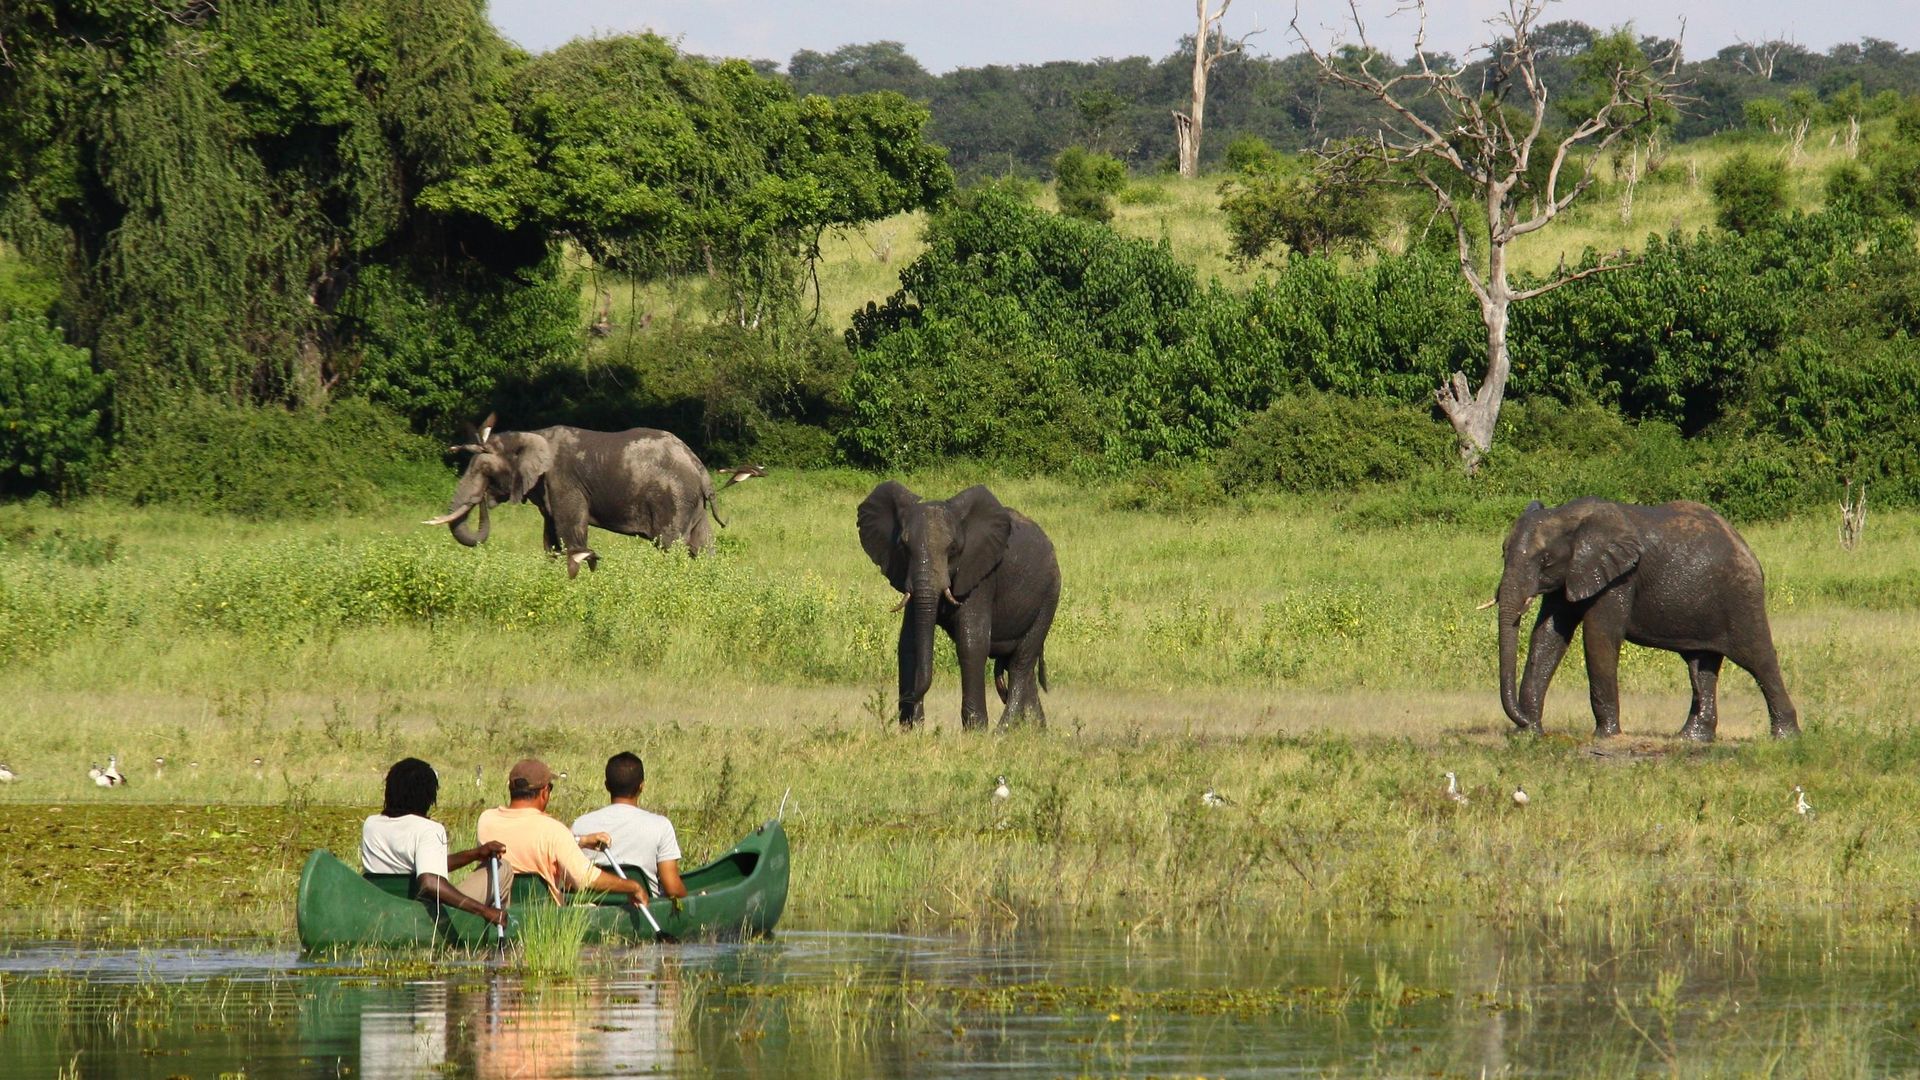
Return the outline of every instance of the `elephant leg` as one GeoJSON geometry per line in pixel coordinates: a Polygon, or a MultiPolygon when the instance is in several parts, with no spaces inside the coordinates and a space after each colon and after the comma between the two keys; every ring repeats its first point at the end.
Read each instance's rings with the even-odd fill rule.
{"type": "Polygon", "coordinates": [[[1563,604],[1547,603],[1544,597],[1542,606],[1530,638],[1528,655],[1519,690],[1520,707],[1523,715],[1533,718],[1536,733],[1544,721],[1544,700],[1552,677],[1570,645],[1571,636],[1580,622],[1575,612],[1563,604]]]}
{"type": "Polygon", "coordinates": [[[969,618],[965,612],[956,620],[954,639],[961,676],[962,701],[961,720],[963,730],[985,729],[988,722],[985,697],[986,669],[991,635],[977,617],[969,618]]]}
{"type": "Polygon", "coordinates": [[[1731,655],[1735,662],[1753,675],[1763,695],[1769,714],[1771,735],[1777,738],[1796,736],[1800,730],[1797,720],[1797,712],[1787,691],[1768,629],[1762,620],[1760,627],[1761,640],[1740,655],[1731,655]]]}
{"type": "Polygon", "coordinates": [[[1056,586],[1046,597],[1035,619],[1018,641],[1008,662],[1008,690],[1001,722],[1003,726],[1026,723],[1033,723],[1043,728],[1046,722],[1041,697],[1038,675],[1047,636],[1057,609],[1058,591],[1056,586]]]}
{"type": "Polygon", "coordinates": [[[1589,679],[1590,706],[1594,716],[1596,737],[1610,737],[1620,734],[1619,712],[1618,667],[1624,632],[1624,619],[1604,598],[1591,608],[1583,622],[1583,651],[1589,679]]]}
{"type": "Polygon", "coordinates": [[[705,503],[697,504],[692,526],[687,530],[685,538],[690,555],[697,557],[712,551],[714,541],[712,522],[705,511],[705,503]]]}
{"type": "Polygon", "coordinates": [[[542,507],[543,529],[543,545],[549,556],[561,555],[565,553],[565,549],[560,540],[556,531],[554,517],[542,507]]]}
{"type": "Polygon", "coordinates": [[[1683,737],[1702,742],[1713,741],[1717,732],[1717,682],[1723,657],[1716,653],[1690,650],[1684,653],[1692,686],[1693,698],[1688,718],[1680,733],[1683,737]]]}
{"type": "Polygon", "coordinates": [[[561,550],[567,554],[569,577],[576,575],[582,563],[591,571],[597,570],[599,557],[590,547],[588,541],[588,510],[584,499],[558,494],[549,494],[550,526],[561,550]]]}

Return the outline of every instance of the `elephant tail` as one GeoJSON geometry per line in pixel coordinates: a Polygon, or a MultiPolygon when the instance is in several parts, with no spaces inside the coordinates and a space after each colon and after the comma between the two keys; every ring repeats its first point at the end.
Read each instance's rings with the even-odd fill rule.
{"type": "Polygon", "coordinates": [[[703,493],[702,499],[706,509],[714,521],[722,528],[727,528],[727,523],[718,513],[715,495],[710,485],[703,493]]]}
{"type": "MultiPolygon", "coordinates": [[[[720,490],[751,479],[767,476],[764,466],[750,464],[720,471],[728,477],[720,490]]],[[[703,491],[703,500],[714,521],[723,528],[727,527],[726,521],[719,516],[714,489],[709,475],[706,479],[703,491]]]]}
{"type": "Polygon", "coordinates": [[[1008,665],[1006,659],[996,657],[994,661],[994,685],[1001,702],[1005,705],[1009,694],[1009,685],[1007,677],[1008,665]]]}

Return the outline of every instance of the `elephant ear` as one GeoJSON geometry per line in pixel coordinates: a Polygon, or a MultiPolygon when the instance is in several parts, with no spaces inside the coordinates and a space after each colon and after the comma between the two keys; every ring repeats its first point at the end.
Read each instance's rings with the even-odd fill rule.
{"type": "Polygon", "coordinates": [[[1639,536],[1623,514],[1615,507],[1597,511],[1575,531],[1570,564],[1564,587],[1566,598],[1573,603],[1588,599],[1632,569],[1640,559],[1642,550],[1639,536]]]}
{"type": "Polygon", "coordinates": [[[948,508],[958,521],[958,533],[962,539],[962,550],[952,564],[952,590],[958,596],[965,597],[998,565],[1005,553],[1012,528],[1012,515],[985,486],[974,486],[946,501],[948,508]]]}
{"type": "Polygon", "coordinates": [[[877,485],[858,508],[858,528],[863,549],[897,591],[907,592],[908,552],[900,540],[901,526],[905,508],[920,501],[919,497],[898,482],[890,480],[877,485]]]}
{"type": "Polygon", "coordinates": [[[529,493],[552,467],[554,457],[551,444],[543,435],[520,433],[510,437],[506,455],[510,464],[510,498],[513,503],[523,502],[529,493]]]}

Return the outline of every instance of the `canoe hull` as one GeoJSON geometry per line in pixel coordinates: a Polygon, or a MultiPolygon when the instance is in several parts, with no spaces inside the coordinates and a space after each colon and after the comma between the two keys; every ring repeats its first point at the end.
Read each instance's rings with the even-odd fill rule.
{"type": "MultiPolygon", "coordinates": [[[[365,879],[328,851],[312,852],[301,874],[297,902],[298,932],[303,949],[313,953],[352,948],[482,947],[496,942],[496,929],[475,915],[445,908],[436,914],[424,903],[390,894],[365,879]]],[[[658,898],[648,906],[664,932],[682,940],[721,939],[771,933],[784,910],[790,871],[790,849],[778,820],[766,822],[713,862],[682,875],[690,895],[678,902],[658,898]]],[[[609,896],[598,903],[575,901],[588,909],[586,939],[590,943],[633,943],[653,940],[653,928],[636,908],[609,896]]],[[[505,939],[516,940],[529,917],[554,906],[542,880],[524,876],[515,880],[505,939]]]]}

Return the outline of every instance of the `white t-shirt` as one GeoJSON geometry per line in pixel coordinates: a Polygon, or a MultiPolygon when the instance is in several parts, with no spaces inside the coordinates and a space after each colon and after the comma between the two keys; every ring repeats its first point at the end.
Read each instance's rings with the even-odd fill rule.
{"type": "Polygon", "coordinates": [[[604,831],[611,836],[612,842],[607,852],[587,851],[588,856],[598,865],[610,869],[615,858],[624,866],[638,866],[645,873],[652,895],[661,895],[656,866],[662,861],[678,861],[682,856],[672,824],[665,816],[630,805],[615,803],[582,815],[570,827],[576,837],[604,831]]]}
{"type": "Polygon", "coordinates": [[[362,829],[361,862],[363,873],[420,875],[432,874],[445,878],[448,874],[449,844],[446,829],[439,823],[418,815],[408,815],[396,818],[375,814],[366,819],[362,829]]]}

